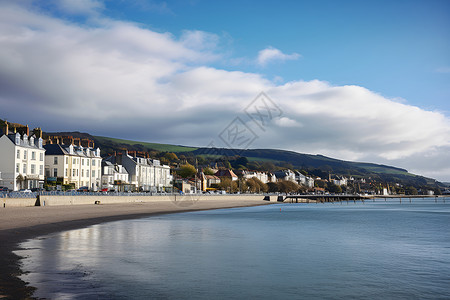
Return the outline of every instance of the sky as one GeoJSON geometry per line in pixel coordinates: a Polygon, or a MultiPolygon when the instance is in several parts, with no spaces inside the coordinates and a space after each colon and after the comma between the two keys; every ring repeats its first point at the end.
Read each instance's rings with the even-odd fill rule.
{"type": "Polygon", "coordinates": [[[77,131],[98,135],[142,141],[197,146],[286,149],[303,153],[320,154],[339,159],[386,164],[404,168],[413,173],[450,182],[450,1],[427,0],[353,1],[349,0],[287,1],[226,1],[180,0],[168,1],[82,0],[12,1],[0,0],[0,118],[41,128],[46,132],[77,131]]]}

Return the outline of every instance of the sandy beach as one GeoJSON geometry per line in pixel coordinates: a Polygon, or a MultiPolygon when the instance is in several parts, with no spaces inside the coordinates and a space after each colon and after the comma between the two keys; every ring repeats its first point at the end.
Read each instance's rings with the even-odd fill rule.
{"type": "Polygon", "coordinates": [[[34,207],[12,207],[0,209],[0,298],[21,299],[31,299],[34,288],[29,286],[17,277],[21,272],[18,262],[19,257],[11,252],[18,248],[18,244],[24,240],[56,232],[80,228],[105,222],[143,217],[161,214],[214,209],[253,206],[270,204],[270,202],[261,200],[225,200],[202,201],[178,203],[167,201],[136,203],[90,205],[56,206],[34,207]]]}

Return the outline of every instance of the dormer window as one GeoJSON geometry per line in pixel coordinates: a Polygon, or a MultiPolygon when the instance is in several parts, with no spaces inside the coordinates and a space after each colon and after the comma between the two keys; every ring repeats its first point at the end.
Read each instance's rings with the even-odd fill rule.
{"type": "Polygon", "coordinates": [[[74,153],[74,149],[72,144],[70,145],[69,146],[69,153],[72,154],[74,153]]]}
{"type": "Polygon", "coordinates": [[[24,134],[23,137],[23,141],[25,145],[28,145],[28,138],[27,134],[24,134]]]}
{"type": "Polygon", "coordinates": [[[34,146],[34,138],[32,135],[30,138],[30,145],[33,146],[34,146]]]}
{"type": "Polygon", "coordinates": [[[18,133],[16,133],[15,137],[15,141],[16,145],[20,145],[20,134],[18,133]]]}
{"type": "Polygon", "coordinates": [[[43,147],[43,142],[42,138],[39,138],[38,141],[38,147],[42,149],[43,147]]]}

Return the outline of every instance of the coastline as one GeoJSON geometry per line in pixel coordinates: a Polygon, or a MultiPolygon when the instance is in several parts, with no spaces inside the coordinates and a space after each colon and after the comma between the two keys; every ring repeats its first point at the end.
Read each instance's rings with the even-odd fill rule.
{"type": "Polygon", "coordinates": [[[261,200],[225,200],[202,200],[182,205],[167,201],[162,201],[135,203],[107,204],[98,205],[92,204],[87,205],[59,206],[13,207],[0,209],[0,298],[23,299],[31,299],[35,288],[29,286],[18,277],[21,273],[19,262],[20,257],[12,252],[19,249],[19,244],[23,241],[56,232],[82,228],[101,223],[129,219],[134,219],[164,214],[216,209],[255,206],[273,204],[273,202],[261,200]]]}

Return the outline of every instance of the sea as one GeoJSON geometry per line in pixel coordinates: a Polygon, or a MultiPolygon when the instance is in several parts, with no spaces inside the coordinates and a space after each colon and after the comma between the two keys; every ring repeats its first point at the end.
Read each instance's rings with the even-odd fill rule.
{"type": "Polygon", "coordinates": [[[49,299],[450,299],[450,198],[414,199],[381,199],[359,202],[282,204],[170,214],[137,219],[109,222],[81,229],[61,232],[29,240],[21,244],[22,250],[15,252],[23,257],[20,262],[25,273],[21,278],[37,289],[34,296],[49,299]]]}

